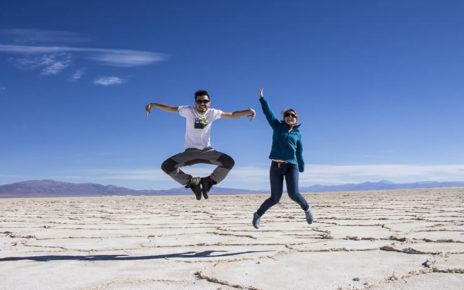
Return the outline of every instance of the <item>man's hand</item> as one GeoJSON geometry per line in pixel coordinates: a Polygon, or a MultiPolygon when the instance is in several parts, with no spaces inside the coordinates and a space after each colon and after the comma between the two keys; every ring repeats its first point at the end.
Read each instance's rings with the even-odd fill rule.
{"type": "Polygon", "coordinates": [[[152,105],[150,102],[148,105],[146,105],[145,109],[147,117],[149,117],[151,113],[152,105]]]}
{"type": "Polygon", "coordinates": [[[252,108],[250,107],[248,108],[249,112],[247,115],[247,116],[250,120],[251,122],[256,116],[256,111],[252,108]]]}
{"type": "Polygon", "coordinates": [[[259,88],[259,90],[258,94],[259,98],[265,97],[264,96],[263,88],[259,88]]]}

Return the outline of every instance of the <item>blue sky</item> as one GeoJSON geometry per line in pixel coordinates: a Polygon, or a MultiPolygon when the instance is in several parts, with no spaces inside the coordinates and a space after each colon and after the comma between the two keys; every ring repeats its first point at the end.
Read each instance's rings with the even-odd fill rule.
{"type": "MultiPolygon", "coordinates": [[[[193,91],[206,88],[211,94],[213,107],[228,111],[252,107],[258,110],[257,119],[219,120],[213,126],[213,147],[234,157],[237,166],[220,186],[257,189],[268,189],[268,155],[271,143],[271,131],[261,112],[257,98],[258,87],[264,87],[266,96],[276,113],[287,107],[295,108],[301,117],[306,171],[300,177],[301,185],[350,183],[387,179],[395,182],[464,180],[464,137],[462,133],[464,98],[464,25],[462,1],[345,1],[238,1],[227,0],[115,1],[17,1],[0,1],[0,184],[32,179],[50,178],[70,182],[95,182],[144,189],[172,188],[179,185],[160,171],[160,164],[168,157],[183,150],[184,119],[175,114],[156,111],[148,120],[143,109],[149,101],[177,105],[193,104],[193,91]]],[[[196,175],[207,174],[211,167],[201,166],[186,169],[196,175]]]]}

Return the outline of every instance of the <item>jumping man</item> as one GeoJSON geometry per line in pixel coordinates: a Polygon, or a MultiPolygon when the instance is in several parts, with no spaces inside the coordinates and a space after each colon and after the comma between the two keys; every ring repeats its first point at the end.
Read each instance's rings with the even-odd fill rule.
{"type": "Polygon", "coordinates": [[[195,93],[195,105],[191,106],[172,106],[156,103],[149,103],[145,108],[148,117],[154,107],[167,112],[177,112],[186,119],[185,146],[185,151],[170,157],[162,163],[161,169],[183,186],[191,189],[194,193],[197,200],[200,200],[202,195],[206,200],[212,186],[221,182],[233,167],[235,163],[231,156],[216,150],[212,147],[210,139],[211,131],[211,126],[214,121],[220,119],[235,119],[245,116],[252,118],[256,116],[255,110],[251,108],[245,110],[230,112],[224,112],[218,109],[210,108],[211,102],[209,94],[206,90],[200,90],[195,93]],[[181,167],[187,166],[200,163],[218,165],[208,177],[194,177],[182,171],[181,167]]]}

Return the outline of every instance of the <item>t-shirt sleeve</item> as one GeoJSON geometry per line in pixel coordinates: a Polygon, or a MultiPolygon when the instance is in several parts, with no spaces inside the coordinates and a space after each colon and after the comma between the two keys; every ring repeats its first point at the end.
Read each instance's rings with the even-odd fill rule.
{"type": "Polygon", "coordinates": [[[190,106],[179,106],[178,109],[179,115],[185,118],[188,116],[190,110],[190,106]]]}
{"type": "Polygon", "coordinates": [[[216,109],[212,109],[213,115],[213,120],[217,120],[220,119],[223,112],[222,110],[216,109]]]}

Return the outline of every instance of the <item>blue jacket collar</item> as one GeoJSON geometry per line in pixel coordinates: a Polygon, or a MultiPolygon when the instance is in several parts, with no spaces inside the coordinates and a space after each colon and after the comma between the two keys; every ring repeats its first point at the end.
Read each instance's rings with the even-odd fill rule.
{"type": "MultiPolygon", "coordinates": [[[[301,125],[301,123],[298,124],[293,127],[293,130],[298,129],[301,125]]],[[[281,121],[279,122],[283,125],[285,125],[287,124],[283,121],[281,121]]]]}

